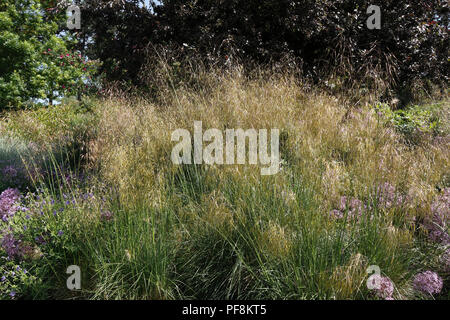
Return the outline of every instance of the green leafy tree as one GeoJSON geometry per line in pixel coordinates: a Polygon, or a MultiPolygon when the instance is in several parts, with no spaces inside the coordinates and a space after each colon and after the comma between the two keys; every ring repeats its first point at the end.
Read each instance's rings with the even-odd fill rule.
{"type": "Polygon", "coordinates": [[[80,96],[90,83],[90,74],[95,70],[95,65],[75,52],[70,52],[75,43],[69,31],[61,32],[63,15],[51,15],[51,1],[15,0],[5,0],[0,5],[0,110],[8,108],[17,108],[41,99],[53,104],[54,100],[65,95],[75,95],[80,96]]]}

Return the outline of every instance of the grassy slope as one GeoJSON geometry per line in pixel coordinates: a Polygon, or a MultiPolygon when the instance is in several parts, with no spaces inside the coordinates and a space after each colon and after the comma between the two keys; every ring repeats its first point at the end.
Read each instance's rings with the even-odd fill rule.
{"type": "MultiPolygon", "coordinates": [[[[86,124],[93,119],[76,119],[75,125],[93,133],[83,136],[89,149],[88,165],[96,174],[87,185],[81,186],[55,181],[56,189],[44,189],[43,196],[57,198],[66,193],[76,196],[92,190],[95,195],[88,205],[80,203],[64,210],[64,214],[48,218],[49,230],[64,230],[64,237],[57,241],[45,260],[34,262],[51,288],[39,290],[34,295],[67,297],[65,267],[77,263],[84,271],[83,290],[75,296],[94,298],[172,299],[176,298],[235,299],[255,298],[304,299],[336,299],[374,298],[366,287],[368,265],[378,265],[383,275],[388,276],[395,285],[394,298],[417,298],[411,287],[411,279],[419,270],[435,270],[447,280],[443,296],[448,298],[448,278],[438,257],[444,248],[428,243],[419,222],[430,213],[430,206],[437,195],[437,187],[448,187],[449,159],[448,139],[436,139],[424,134],[413,147],[379,115],[369,107],[348,110],[334,97],[318,93],[305,93],[301,85],[288,78],[248,81],[236,74],[215,79],[201,90],[177,89],[164,97],[164,107],[139,100],[112,98],[97,102],[94,108],[95,128],[86,124]],[[203,121],[203,128],[257,128],[280,128],[283,169],[278,175],[262,177],[257,166],[174,166],[170,160],[172,131],[178,128],[192,130],[194,120],[203,121]],[[359,222],[330,219],[329,211],[338,207],[341,196],[360,199],[368,208],[359,222]],[[410,199],[404,205],[387,209],[379,205],[375,194],[377,187],[386,182],[395,187],[396,193],[410,199]],[[106,223],[99,217],[108,209],[115,217],[106,223]]],[[[53,136],[67,136],[74,126],[58,125],[58,118],[66,125],[68,117],[56,114],[52,121],[27,121],[27,127],[16,124],[37,117],[26,113],[13,116],[7,127],[17,136],[43,143],[53,136]],[[55,135],[55,129],[65,128],[55,135]]],[[[46,212],[52,212],[55,207],[45,206],[46,212]]]]}

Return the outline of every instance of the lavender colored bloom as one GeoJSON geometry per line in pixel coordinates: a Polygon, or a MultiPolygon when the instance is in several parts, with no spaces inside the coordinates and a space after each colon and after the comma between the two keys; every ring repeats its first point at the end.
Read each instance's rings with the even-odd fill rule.
{"type": "Polygon", "coordinates": [[[446,188],[442,194],[432,203],[431,208],[431,218],[427,218],[424,223],[424,226],[428,232],[428,236],[430,240],[434,242],[439,243],[446,245],[450,245],[450,236],[447,230],[450,224],[450,188],[446,188]]]}
{"type": "Polygon", "coordinates": [[[345,212],[347,212],[347,219],[349,220],[354,219],[359,220],[366,208],[366,207],[362,201],[356,198],[349,199],[345,196],[342,196],[340,199],[337,210],[331,210],[330,215],[334,218],[340,219],[345,216],[345,212]]]}
{"type": "Polygon", "coordinates": [[[374,289],[375,291],[375,295],[379,298],[383,299],[390,300],[392,299],[392,295],[394,291],[394,286],[391,280],[387,277],[379,275],[374,275],[372,278],[373,284],[379,283],[379,287],[374,289]]]}
{"type": "Polygon", "coordinates": [[[448,248],[442,255],[440,261],[441,259],[441,262],[442,268],[444,272],[450,272],[450,248],[448,248]]]}
{"type": "Polygon", "coordinates": [[[46,241],[42,235],[38,235],[40,236],[35,237],[35,240],[37,244],[42,245],[46,245],[47,242],[46,241]]]}
{"type": "Polygon", "coordinates": [[[342,211],[346,210],[347,206],[347,198],[346,196],[342,196],[340,199],[339,205],[338,209],[342,211]]]}
{"type": "Polygon", "coordinates": [[[3,275],[0,279],[1,283],[2,282],[6,281],[6,277],[4,276],[3,275]]]}
{"type": "Polygon", "coordinates": [[[330,217],[336,219],[340,219],[344,217],[344,215],[342,211],[335,209],[331,211],[330,212],[330,217]]]}
{"type": "Polygon", "coordinates": [[[15,290],[11,291],[9,295],[13,298],[16,296],[16,292],[14,291],[15,290]]]}
{"type": "Polygon", "coordinates": [[[413,285],[414,289],[425,294],[431,295],[440,293],[442,289],[443,285],[443,281],[438,274],[432,271],[427,271],[420,273],[415,276],[413,281],[413,285]]]}
{"type": "Polygon", "coordinates": [[[8,188],[0,194],[0,216],[4,222],[7,218],[13,216],[18,209],[18,206],[15,205],[20,198],[20,193],[18,189],[8,188]]]}
{"type": "Polygon", "coordinates": [[[63,235],[63,231],[61,230],[58,231],[58,236],[62,236],[63,235]]]}
{"type": "Polygon", "coordinates": [[[19,247],[20,241],[16,239],[15,239],[13,235],[8,233],[9,234],[4,235],[4,236],[1,241],[1,246],[8,256],[9,258],[13,258],[17,256],[20,256],[20,245],[19,247]]]}
{"type": "Polygon", "coordinates": [[[13,179],[13,178],[17,177],[18,173],[18,171],[14,166],[10,165],[8,166],[6,166],[2,171],[3,175],[9,179],[13,179]]]}

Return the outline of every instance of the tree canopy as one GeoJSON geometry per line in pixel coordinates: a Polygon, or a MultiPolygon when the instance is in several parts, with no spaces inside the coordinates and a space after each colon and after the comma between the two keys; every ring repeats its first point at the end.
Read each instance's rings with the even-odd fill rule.
{"type": "Polygon", "coordinates": [[[73,51],[75,41],[70,33],[61,33],[61,27],[65,21],[63,15],[50,15],[52,1],[14,0],[7,0],[0,3],[0,109],[5,108],[20,107],[37,100],[46,100],[51,104],[59,96],[80,94],[89,83],[89,75],[93,70],[93,64],[78,52],[73,51]]]}
{"type": "Polygon", "coordinates": [[[268,64],[281,61],[287,57],[294,58],[300,73],[318,82],[335,72],[343,83],[355,82],[368,83],[380,78],[387,79],[397,91],[411,87],[414,81],[438,84],[448,84],[449,61],[448,57],[449,37],[448,3],[444,0],[355,0],[171,0],[153,1],[131,0],[83,0],[73,1],[82,8],[82,30],[64,31],[65,10],[70,1],[55,1],[7,0],[0,5],[1,24],[0,39],[0,102],[2,106],[21,105],[31,98],[52,98],[61,94],[68,88],[78,88],[86,82],[85,56],[102,61],[98,71],[106,81],[120,82],[127,85],[144,86],[139,75],[150,56],[155,55],[151,48],[158,46],[177,51],[178,56],[187,56],[193,52],[207,63],[225,62],[230,56],[245,65],[268,64]],[[378,5],[381,9],[381,30],[371,30],[366,26],[369,5],[378,5]],[[76,56],[68,52],[75,49],[79,50],[76,56]]]}

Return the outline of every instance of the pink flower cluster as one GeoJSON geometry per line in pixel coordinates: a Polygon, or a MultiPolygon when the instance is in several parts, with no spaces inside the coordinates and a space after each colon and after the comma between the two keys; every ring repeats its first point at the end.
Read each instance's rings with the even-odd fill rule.
{"type": "Polygon", "coordinates": [[[0,219],[4,221],[7,221],[9,217],[13,216],[17,210],[17,208],[16,204],[20,197],[20,193],[18,189],[8,188],[0,194],[0,219]]]}
{"type": "Polygon", "coordinates": [[[379,298],[387,300],[393,300],[392,296],[394,291],[394,286],[391,280],[387,277],[379,275],[374,275],[371,279],[371,280],[374,286],[377,282],[379,285],[379,287],[374,289],[375,291],[375,295],[379,298]]]}
{"type": "MultiPolygon", "coordinates": [[[[336,219],[342,219],[345,215],[346,212],[348,212],[347,216],[348,221],[354,219],[358,220],[367,209],[371,210],[370,206],[369,209],[362,201],[358,199],[353,197],[349,199],[345,196],[341,196],[338,206],[330,212],[330,217],[336,219]]],[[[395,207],[401,207],[408,199],[398,192],[397,192],[395,187],[389,183],[386,182],[377,187],[375,197],[378,207],[388,209],[395,207]]]]}
{"type": "Polygon", "coordinates": [[[450,224],[450,188],[446,188],[443,193],[431,204],[431,209],[432,217],[425,220],[424,225],[428,232],[428,236],[433,242],[440,243],[444,245],[450,244],[450,236],[448,232],[448,228],[450,224]]]}
{"type": "Polygon", "coordinates": [[[329,216],[336,219],[340,219],[344,217],[347,212],[347,220],[351,220],[354,219],[359,220],[366,208],[366,207],[362,201],[358,199],[353,197],[349,200],[346,196],[342,196],[339,201],[338,208],[331,211],[329,216]]]}
{"type": "Polygon", "coordinates": [[[5,177],[9,179],[13,179],[14,178],[18,175],[18,171],[14,166],[10,165],[9,165],[4,168],[3,168],[2,172],[5,177]]]}
{"type": "Polygon", "coordinates": [[[420,292],[428,295],[439,294],[443,287],[443,281],[438,274],[432,271],[426,271],[421,273],[420,273],[415,276],[413,281],[413,285],[414,289],[420,292]]]}

